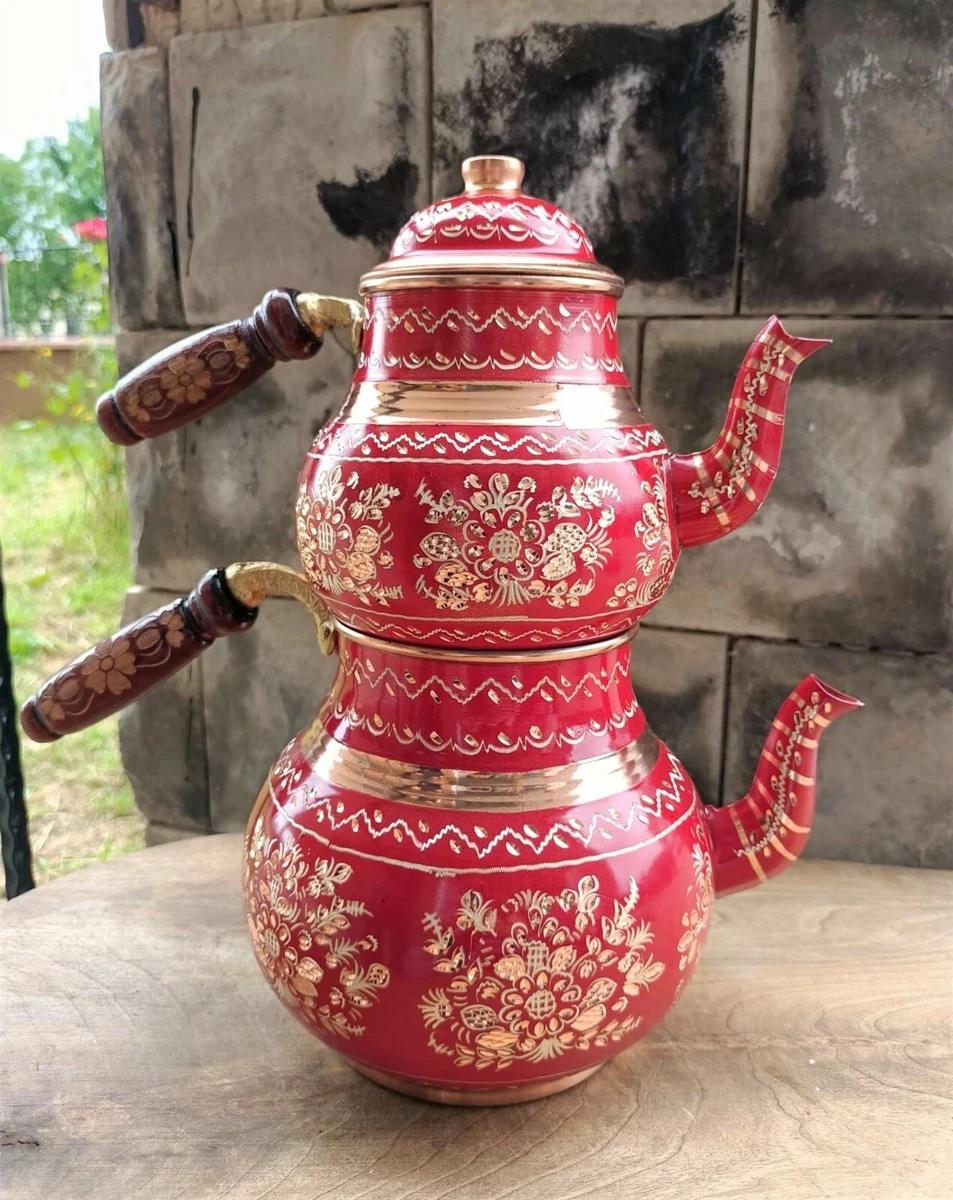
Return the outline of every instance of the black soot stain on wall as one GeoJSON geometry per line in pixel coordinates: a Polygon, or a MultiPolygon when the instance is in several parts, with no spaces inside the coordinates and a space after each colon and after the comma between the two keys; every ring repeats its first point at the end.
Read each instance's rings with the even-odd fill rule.
{"type": "MultiPolygon", "coordinates": [[[[747,214],[744,233],[745,274],[744,303],[747,309],[793,308],[822,299],[854,314],[907,309],[948,305],[953,294],[948,266],[929,244],[917,254],[901,249],[907,233],[902,227],[885,237],[861,224],[842,240],[837,253],[805,252],[817,242],[816,224],[844,218],[836,198],[839,172],[844,168],[830,130],[842,121],[843,99],[836,90],[839,79],[849,78],[872,48],[900,45],[898,60],[906,63],[902,77],[891,74],[883,63],[884,91],[865,94],[861,120],[852,137],[864,140],[868,120],[875,131],[878,111],[890,112],[889,84],[908,93],[917,86],[923,91],[919,106],[924,131],[941,118],[942,98],[931,69],[918,68],[918,48],[944,46],[953,35],[953,6],[946,0],[911,5],[908,0],[868,0],[867,4],[833,5],[823,0],[771,0],[766,20],[783,23],[785,43],[797,49],[793,58],[796,80],[782,127],[788,138],[779,175],[761,209],[747,214]],[[834,144],[832,164],[824,148],[834,144]],[[802,207],[802,202],[817,200],[819,205],[802,207]]],[[[870,186],[875,190],[881,180],[890,192],[889,173],[903,171],[902,124],[890,125],[897,143],[890,171],[871,170],[870,186]]]]}
{"type": "Polygon", "coordinates": [[[334,180],[317,184],[317,193],[320,201],[337,231],[348,238],[363,237],[380,250],[386,251],[413,210],[419,181],[419,168],[405,157],[397,156],[383,173],[376,174],[357,168],[355,172],[357,183],[349,185],[334,180]]]}
{"type": "Polygon", "coordinates": [[[721,294],[730,281],[735,255],[739,168],[731,149],[732,112],[723,71],[723,50],[742,36],[742,23],[730,6],[707,19],[670,29],[631,25],[534,23],[524,34],[478,41],[472,74],[459,90],[435,96],[435,162],[448,173],[471,153],[509,153],[524,160],[531,193],[560,202],[588,228],[598,259],[630,281],[682,282],[697,299],[721,294]]]}
{"type": "Polygon", "coordinates": [[[387,68],[392,95],[391,102],[375,117],[383,130],[390,133],[396,152],[386,169],[376,172],[355,167],[355,184],[345,184],[337,180],[323,181],[317,184],[318,199],[337,231],[348,238],[364,238],[381,251],[387,251],[400,229],[415,209],[421,173],[410,157],[408,133],[414,122],[409,38],[406,30],[397,30],[392,38],[387,68]]]}

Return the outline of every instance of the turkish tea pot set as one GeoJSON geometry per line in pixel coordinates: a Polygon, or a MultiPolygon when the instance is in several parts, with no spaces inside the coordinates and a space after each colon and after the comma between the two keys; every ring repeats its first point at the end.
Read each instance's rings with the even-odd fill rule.
{"type": "Polygon", "coordinates": [[[521,193],[522,164],[508,157],[474,157],[463,164],[464,193],[417,212],[399,233],[389,259],[362,277],[360,303],[282,290],[270,292],[251,317],[194,336],[145,362],[99,402],[98,419],[108,437],[125,445],[162,434],[210,412],[282,361],[315,356],[330,325],[349,329],[358,361],[352,387],[340,413],[317,435],[302,468],[294,523],[304,572],[256,561],[209,572],[191,594],[137,621],[64,668],[23,705],[22,726],[35,741],[51,741],[122,709],[226,635],[250,629],[266,595],[293,595],[312,611],[322,652],[338,656],[337,677],[314,722],[285,746],[253,805],[244,849],[243,884],[248,926],[260,968],[284,1004],[305,1027],[371,1079],[407,1094],[455,1104],[502,1104],[554,1094],[582,1080],[654,1028],[682,992],[700,958],[715,897],[762,882],[789,866],[804,849],[813,819],[818,738],[830,723],[860,703],[810,676],[795,687],[773,721],[748,795],[722,808],[704,805],[681,763],[650,730],[630,682],[630,640],[667,588],[682,552],[732,533],[759,510],[779,467],[787,392],[795,368],[826,342],[790,336],[775,317],[758,333],[740,366],[723,431],[707,451],[674,455],[639,412],[620,360],[616,312],[623,281],[597,263],[587,234],[559,208],[521,193]]]}

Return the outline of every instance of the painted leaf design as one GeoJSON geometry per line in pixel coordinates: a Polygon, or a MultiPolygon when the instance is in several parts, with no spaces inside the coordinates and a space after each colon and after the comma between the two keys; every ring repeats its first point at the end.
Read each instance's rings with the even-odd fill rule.
{"type": "Polygon", "coordinates": [[[494,965],[494,971],[500,978],[512,981],[519,979],[527,973],[526,963],[520,955],[511,955],[499,959],[494,965]]]}
{"type": "Polygon", "coordinates": [[[571,969],[576,957],[575,949],[570,945],[566,945],[558,948],[553,954],[551,960],[552,969],[558,971],[567,971],[571,969]]]}
{"type": "Polygon", "coordinates": [[[591,984],[583,1000],[583,1006],[588,1007],[595,1004],[599,1004],[612,996],[616,989],[616,983],[609,978],[599,978],[591,984]]]}
{"type": "Polygon", "coordinates": [[[461,1010],[461,1019],[466,1027],[475,1031],[480,1031],[494,1029],[499,1022],[496,1012],[488,1006],[480,1004],[468,1005],[461,1010]]]}
{"type": "Polygon", "coordinates": [[[581,1033],[589,1032],[598,1026],[606,1016],[605,1005],[597,1004],[583,1011],[571,1024],[572,1029],[581,1033]]]}
{"type": "Polygon", "coordinates": [[[494,1028],[478,1035],[475,1041],[482,1049],[498,1052],[510,1050],[518,1041],[518,1035],[500,1028],[494,1028]]]}
{"type": "Polygon", "coordinates": [[[368,986],[376,988],[380,988],[387,987],[390,981],[390,974],[388,968],[378,963],[373,963],[368,967],[366,978],[368,986]]]}
{"type": "Polygon", "coordinates": [[[630,996],[636,996],[662,975],[665,969],[665,963],[654,960],[651,955],[647,960],[637,962],[627,971],[623,991],[630,996]]]}

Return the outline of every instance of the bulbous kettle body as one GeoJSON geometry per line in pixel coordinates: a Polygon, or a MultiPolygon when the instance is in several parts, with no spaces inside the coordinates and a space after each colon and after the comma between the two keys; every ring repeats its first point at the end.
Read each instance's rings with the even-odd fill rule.
{"type": "MultiPolygon", "coordinates": [[[[194,594],[118,635],[146,672],[159,679],[223,634],[249,626],[265,593],[293,593],[314,611],[323,649],[338,652],[338,676],[314,723],[286,746],[254,804],[245,845],[243,883],[251,941],[264,975],[295,1018],[369,1077],[403,1092],[452,1103],[495,1104],[534,1098],[570,1087],[652,1029],[678,997],[699,961],[715,896],[763,881],[798,857],[811,827],[818,738],[825,727],[859,703],[810,676],[795,688],[772,725],[750,793],[724,809],[705,807],[680,762],[649,728],[630,681],[630,639],[669,585],[682,551],[730,533],[759,509],[778,470],[788,387],[795,368],[824,343],[790,336],[774,317],[757,335],[738,373],[723,431],[712,447],[693,455],[672,455],[638,410],[620,359],[616,306],[623,282],[597,263],[585,232],[556,207],[523,194],[517,160],[485,157],[464,164],[465,192],[411,217],[387,261],[363,277],[362,304],[274,293],[252,318],[185,346],[227,398],[276,359],[315,354],[328,324],[349,325],[358,355],[354,385],[340,413],[316,438],[303,466],[294,521],[305,577],[271,564],[242,564],[206,578],[194,594]]],[[[182,423],[155,362],[104,400],[102,425],[120,441],[182,423]]],[[[106,704],[88,696],[88,656],[53,680],[24,709],[27,731],[47,740],[102,714],[106,704]]],[[[100,664],[117,642],[90,652],[100,664]]]]}

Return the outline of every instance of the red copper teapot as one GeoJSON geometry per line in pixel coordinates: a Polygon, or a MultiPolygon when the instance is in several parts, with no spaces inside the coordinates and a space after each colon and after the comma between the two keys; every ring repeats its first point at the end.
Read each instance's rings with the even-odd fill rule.
{"type": "Polygon", "coordinates": [[[263,972],[287,1008],[312,1032],[374,1080],[411,1095],[460,1104],[504,1104],[557,1092],[585,1078],[656,1026],[690,979],[703,947],[714,897],[764,881],[798,858],[812,825],[818,740],[829,723],[860,703],[810,676],[795,687],[771,726],[749,794],[724,808],[705,807],[680,762],[649,729],[630,682],[630,640],[668,586],[682,551],[729,534],[758,511],[778,470],[787,390],[795,368],[825,342],[790,336],[775,317],[756,336],[739,370],[722,434],[702,453],[674,456],[635,405],[619,356],[616,307],[623,281],[597,263],[585,232],[558,208],[521,193],[522,165],[509,157],[479,157],[464,163],[465,191],[411,217],[388,259],[361,279],[362,304],[281,290],[269,294],[252,317],[193,337],[144,363],[99,403],[100,423],[114,441],[129,443],[176,428],[237,394],[280,360],[311,357],[331,324],[349,328],[358,359],[353,385],[340,413],[315,439],[302,469],[294,521],[305,575],[270,563],[242,563],[207,574],[192,594],[131,625],[60,672],[23,706],[23,727],[36,740],[52,740],[125,706],[226,634],[250,628],[265,595],[293,594],[313,611],[323,651],[338,654],[338,676],[314,723],[285,747],[252,807],[242,874],[249,930],[263,972]]]}

